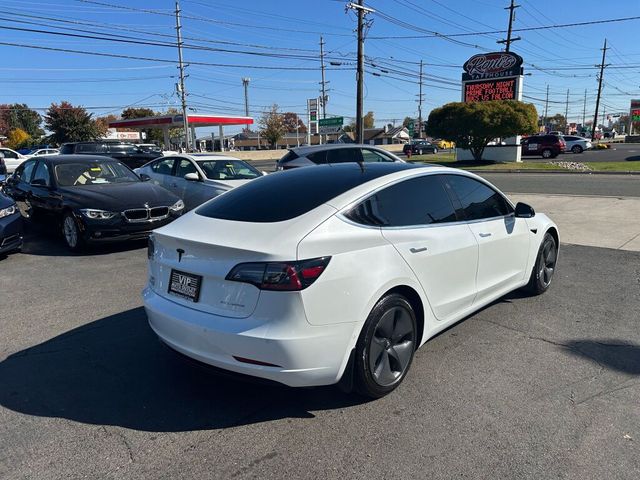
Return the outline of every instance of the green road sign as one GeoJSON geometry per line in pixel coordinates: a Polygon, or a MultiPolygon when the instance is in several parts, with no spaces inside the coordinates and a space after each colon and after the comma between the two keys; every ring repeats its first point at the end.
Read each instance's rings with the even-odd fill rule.
{"type": "Polygon", "coordinates": [[[344,119],[343,117],[330,117],[332,118],[319,119],[318,123],[319,127],[319,133],[337,133],[341,130],[343,125],[344,119]]]}
{"type": "Polygon", "coordinates": [[[413,138],[415,130],[415,125],[413,121],[410,121],[407,126],[409,133],[410,137],[413,138]]]}

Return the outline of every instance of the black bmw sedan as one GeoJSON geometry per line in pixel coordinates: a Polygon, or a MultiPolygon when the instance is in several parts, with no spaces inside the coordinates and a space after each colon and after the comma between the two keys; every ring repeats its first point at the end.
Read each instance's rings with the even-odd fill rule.
{"type": "Polygon", "coordinates": [[[19,250],[21,248],[23,239],[22,220],[14,200],[0,192],[0,256],[10,252],[19,250]]]}
{"type": "Polygon", "coordinates": [[[35,158],[23,162],[6,182],[5,190],[15,201],[22,215],[35,221],[41,218],[54,216],[57,220],[68,247],[73,250],[81,250],[86,243],[144,238],[154,229],[167,224],[182,213],[184,209],[183,201],[165,189],[150,182],[144,182],[124,164],[115,159],[88,155],[60,155],[35,158]]]}

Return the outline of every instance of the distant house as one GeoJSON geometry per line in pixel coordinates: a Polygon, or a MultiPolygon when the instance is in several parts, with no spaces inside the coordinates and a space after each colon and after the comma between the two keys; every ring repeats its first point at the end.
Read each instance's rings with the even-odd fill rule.
{"type": "MultiPolygon", "coordinates": [[[[232,137],[233,141],[233,146],[238,150],[246,150],[269,149],[271,144],[262,136],[259,136],[257,132],[242,132],[232,137]]],[[[277,149],[285,149],[307,144],[307,138],[306,133],[287,133],[277,142],[277,149]]],[[[330,143],[335,143],[344,135],[330,134],[328,135],[323,135],[323,142],[330,143]]],[[[311,135],[311,145],[318,145],[320,140],[319,135],[311,135]]]]}
{"type": "MultiPolygon", "coordinates": [[[[408,143],[411,139],[408,129],[402,126],[396,127],[390,127],[386,126],[382,128],[378,128],[364,129],[363,134],[363,144],[379,145],[400,144],[408,143]]],[[[349,132],[348,134],[351,138],[355,138],[355,132],[349,132]]]]}

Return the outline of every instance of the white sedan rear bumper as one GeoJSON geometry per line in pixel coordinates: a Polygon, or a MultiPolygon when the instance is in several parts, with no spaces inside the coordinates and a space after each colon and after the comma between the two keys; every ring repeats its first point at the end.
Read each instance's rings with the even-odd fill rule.
{"type": "Polygon", "coordinates": [[[356,323],[344,323],[321,326],[311,326],[306,320],[299,295],[284,295],[274,310],[261,309],[260,304],[274,305],[273,301],[259,303],[253,314],[247,318],[234,318],[219,316],[185,307],[159,295],[147,286],[143,292],[143,299],[150,326],[163,342],[180,353],[201,362],[230,371],[271,380],[293,387],[328,385],[339,382],[349,357],[350,347],[355,343],[356,323]],[[237,357],[275,365],[271,366],[258,365],[237,360],[237,357]]]}

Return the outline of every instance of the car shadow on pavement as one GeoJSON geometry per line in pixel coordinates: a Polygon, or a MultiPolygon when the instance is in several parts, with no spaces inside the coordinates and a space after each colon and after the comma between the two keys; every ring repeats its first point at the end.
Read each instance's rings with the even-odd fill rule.
{"type": "Polygon", "coordinates": [[[37,223],[28,221],[24,222],[25,227],[24,234],[24,241],[22,249],[22,253],[31,255],[46,256],[83,256],[100,255],[128,251],[142,248],[146,246],[148,240],[141,240],[89,245],[81,252],[73,252],[67,247],[55,221],[51,220],[44,220],[37,223]]]}
{"type": "Polygon", "coordinates": [[[640,345],[634,344],[626,341],[614,339],[605,339],[601,340],[576,340],[565,343],[566,349],[572,354],[581,357],[587,358],[601,366],[601,367],[631,375],[640,376],[640,345]]]}
{"type": "Polygon", "coordinates": [[[225,428],[285,418],[314,418],[313,410],[324,410],[350,406],[366,402],[363,398],[346,394],[333,387],[298,389],[244,382],[215,375],[182,361],[174,353],[163,346],[148,326],[144,309],[140,307],[94,321],[12,355],[0,363],[0,406],[27,415],[67,419],[88,424],[121,426],[130,429],[158,432],[173,432],[225,428]]]}

